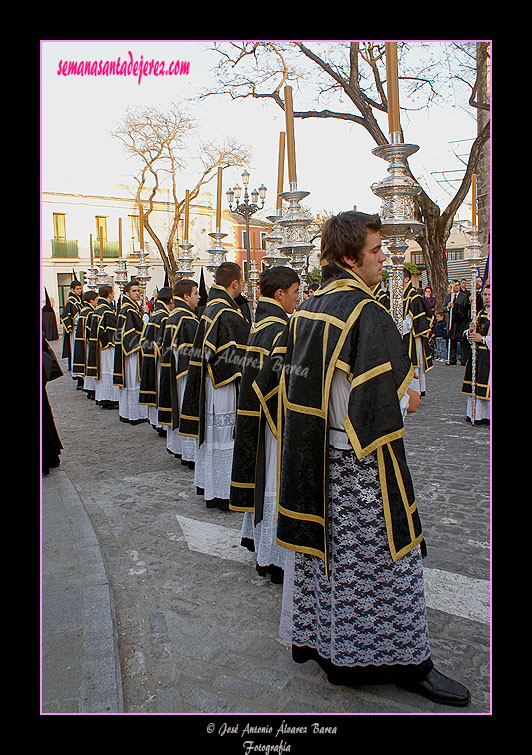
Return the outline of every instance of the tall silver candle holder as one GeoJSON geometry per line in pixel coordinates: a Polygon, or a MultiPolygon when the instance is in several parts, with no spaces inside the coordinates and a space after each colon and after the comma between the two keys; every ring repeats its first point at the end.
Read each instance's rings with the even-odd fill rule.
{"type": "MultiPolygon", "coordinates": [[[[471,323],[476,324],[477,312],[476,302],[477,298],[476,280],[478,275],[478,268],[482,258],[480,252],[482,245],[479,241],[479,230],[477,226],[473,226],[467,232],[471,239],[470,243],[465,247],[468,251],[467,257],[471,265],[471,323]]],[[[477,345],[472,342],[471,347],[471,423],[475,425],[476,395],[476,373],[477,351],[477,345]]]]}
{"type": "Polygon", "coordinates": [[[98,264],[99,268],[100,268],[96,276],[96,279],[98,287],[106,284],[108,276],[105,270],[105,266],[102,259],[98,264]]]}
{"type": "Polygon", "coordinates": [[[181,280],[190,277],[193,273],[192,263],[193,261],[193,256],[190,250],[195,246],[186,239],[182,244],[178,244],[178,246],[182,251],[177,260],[179,264],[177,272],[178,280],[181,280]]]}
{"type": "Polygon", "coordinates": [[[128,280],[126,260],[122,257],[120,257],[118,263],[118,267],[114,270],[115,276],[115,283],[119,286],[120,292],[121,297],[124,292],[124,288],[128,280]]]}
{"type": "Polygon", "coordinates": [[[225,260],[225,256],[227,252],[226,248],[221,244],[221,239],[225,238],[228,234],[224,233],[219,228],[214,232],[208,234],[213,240],[213,244],[207,251],[209,254],[209,263],[206,265],[207,269],[213,273],[225,260]]]}
{"type": "Polygon", "coordinates": [[[266,244],[266,253],[262,259],[263,264],[267,267],[279,265],[290,266],[290,257],[280,251],[280,247],[283,241],[283,230],[280,224],[282,216],[282,212],[279,208],[275,215],[267,216],[267,220],[272,223],[272,228],[269,234],[264,237],[266,244]]]}
{"type": "Polygon", "coordinates": [[[88,273],[86,277],[86,283],[88,288],[92,290],[98,290],[98,279],[97,277],[98,269],[93,262],[88,269],[88,273]]]}
{"type": "Polygon", "coordinates": [[[308,226],[312,223],[312,219],[307,217],[300,206],[301,200],[308,196],[311,192],[297,190],[297,183],[290,183],[290,190],[279,194],[281,198],[289,203],[283,217],[279,220],[279,224],[283,230],[283,242],[279,247],[279,251],[290,258],[290,266],[301,276],[307,265],[309,252],[315,247],[309,241],[309,235],[308,226]]]}
{"type": "Polygon", "coordinates": [[[422,189],[409,174],[406,159],[420,148],[416,145],[396,142],[379,146],[373,149],[372,153],[388,162],[387,176],[380,181],[371,185],[371,191],[382,199],[382,205],[380,215],[382,223],[382,236],[390,256],[389,279],[390,313],[400,332],[402,333],[403,314],[403,270],[408,241],[417,236],[425,226],[414,218],[414,198],[422,189]]]}
{"type": "Polygon", "coordinates": [[[151,277],[148,273],[149,264],[146,261],[146,259],[150,254],[142,248],[138,253],[139,261],[136,265],[137,271],[136,278],[139,282],[143,298],[145,298],[146,292],[146,286],[151,277]]]}
{"type": "Polygon", "coordinates": [[[257,296],[258,286],[258,282],[260,274],[257,268],[257,263],[255,258],[251,262],[249,277],[249,281],[251,285],[251,293],[252,301],[254,301],[258,298],[257,296]]]}

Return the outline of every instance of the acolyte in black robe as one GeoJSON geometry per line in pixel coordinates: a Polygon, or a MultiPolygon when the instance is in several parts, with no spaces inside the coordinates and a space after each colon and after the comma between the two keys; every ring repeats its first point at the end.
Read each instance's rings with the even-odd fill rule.
{"type": "MultiPolygon", "coordinates": [[[[240,387],[235,432],[235,439],[231,480],[230,509],[238,511],[253,511],[255,526],[263,519],[264,482],[264,467],[265,463],[264,448],[264,434],[266,418],[262,411],[258,397],[253,388],[253,383],[264,363],[288,322],[288,316],[283,308],[275,299],[261,297],[258,302],[255,315],[255,323],[250,332],[240,387]]],[[[272,433],[276,433],[275,423],[271,424],[272,433]]]]}
{"type": "Polygon", "coordinates": [[[124,293],[118,318],[115,339],[114,370],[113,375],[113,384],[125,388],[125,358],[136,352],[137,356],[137,373],[140,379],[142,355],[140,348],[140,339],[143,328],[143,323],[139,305],[124,293]]]}
{"type": "Polygon", "coordinates": [[[385,306],[388,311],[390,311],[390,295],[388,291],[384,286],[382,282],[379,282],[376,286],[372,288],[372,292],[375,297],[379,302],[385,306]]]}
{"type": "Polygon", "coordinates": [[[321,557],[329,574],[327,501],[328,497],[328,409],[330,389],[335,368],[344,370],[351,384],[345,427],[350,443],[359,459],[376,450],[389,548],[392,559],[396,561],[420,543],[425,552],[421,525],[403,443],[404,429],[400,400],[411,382],[414,371],[404,343],[391,316],[357,275],[342,265],[328,266],[328,275],[332,277],[331,266],[336,277],[328,280],[296,310],[253,385],[264,411],[273,417],[277,411],[278,465],[278,514],[277,543],[290,549],[321,557]]]}
{"type": "Polygon", "coordinates": [[[250,323],[245,319],[240,309],[223,287],[213,284],[210,289],[207,305],[198,324],[188,371],[179,427],[181,435],[197,438],[200,447],[204,441],[205,421],[204,411],[205,401],[205,379],[210,378],[215,389],[241,378],[250,327],[250,323]]]}
{"type": "Polygon", "coordinates": [[[406,334],[402,337],[406,344],[410,358],[414,367],[420,367],[415,338],[421,337],[423,361],[423,367],[426,373],[434,366],[431,350],[429,344],[429,340],[434,317],[428,313],[422,298],[416,291],[413,286],[411,281],[409,281],[403,292],[403,318],[405,319],[409,313],[412,318],[412,327],[409,333],[406,334]]]}
{"type": "Polygon", "coordinates": [[[161,356],[161,351],[166,321],[170,315],[170,311],[166,303],[160,300],[156,300],[149,321],[145,326],[140,339],[140,347],[142,354],[142,363],[140,380],[139,405],[157,406],[157,395],[158,391],[157,376],[157,361],[161,356]]]}
{"type": "Polygon", "coordinates": [[[158,409],[158,421],[160,425],[169,426],[173,431],[179,427],[180,411],[177,390],[177,380],[187,374],[191,353],[198,324],[198,318],[182,298],[174,297],[174,308],[166,321],[163,338],[161,353],[161,362],[159,384],[158,409]],[[177,353],[177,362],[175,356],[174,349],[177,353]]]}
{"type": "MultiPolygon", "coordinates": [[[[475,345],[477,350],[475,384],[475,397],[479,399],[490,399],[490,351],[486,345],[480,343],[475,345]]],[[[489,309],[484,308],[478,313],[476,321],[478,333],[483,336],[489,335],[490,327],[490,322],[489,309]]],[[[472,397],[472,356],[471,353],[466,364],[463,383],[461,393],[472,397]]]]}
{"type": "Polygon", "coordinates": [[[77,321],[76,328],[74,346],[74,351],[72,369],[72,376],[83,377],[86,375],[87,357],[91,322],[94,309],[91,304],[85,304],[80,311],[77,321]]]}
{"type": "Polygon", "coordinates": [[[63,309],[60,319],[64,329],[62,356],[68,358],[68,370],[71,370],[72,361],[72,357],[70,345],[70,333],[73,331],[75,320],[82,308],[82,298],[71,290],[63,309]]]}
{"type": "Polygon", "coordinates": [[[99,297],[97,301],[97,305],[92,316],[89,337],[89,342],[87,362],[87,377],[98,379],[100,378],[100,350],[108,348],[114,345],[117,322],[117,316],[113,307],[105,298],[99,297]]]}

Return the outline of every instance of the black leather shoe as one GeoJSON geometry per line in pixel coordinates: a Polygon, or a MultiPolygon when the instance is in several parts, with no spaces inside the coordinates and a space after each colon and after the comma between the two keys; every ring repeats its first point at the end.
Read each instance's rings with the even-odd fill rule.
{"type": "Polygon", "coordinates": [[[469,690],[462,684],[445,676],[434,668],[423,678],[414,682],[397,683],[397,686],[411,692],[417,693],[435,702],[446,705],[460,706],[464,706],[469,703],[471,698],[469,690]]]}

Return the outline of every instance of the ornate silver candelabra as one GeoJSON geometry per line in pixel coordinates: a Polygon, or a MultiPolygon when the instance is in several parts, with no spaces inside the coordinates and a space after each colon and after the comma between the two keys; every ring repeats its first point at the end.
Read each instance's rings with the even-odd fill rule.
{"type": "Polygon", "coordinates": [[[115,276],[115,283],[119,286],[120,292],[121,297],[124,292],[124,288],[128,280],[126,260],[122,257],[120,257],[118,263],[118,267],[114,270],[115,276]]]}
{"type": "Polygon", "coordinates": [[[405,254],[408,247],[408,241],[418,235],[425,226],[414,218],[414,198],[422,189],[408,173],[407,158],[419,149],[418,145],[399,143],[391,143],[373,148],[372,153],[388,162],[387,176],[379,182],[372,184],[371,190],[383,200],[380,215],[382,223],[382,233],[390,258],[389,278],[390,312],[400,332],[402,333],[403,313],[403,273],[405,254]]]}
{"type": "Polygon", "coordinates": [[[279,223],[283,231],[283,242],[279,247],[279,251],[290,258],[290,266],[301,276],[307,265],[309,252],[315,247],[309,241],[308,226],[312,223],[312,219],[307,217],[300,206],[301,200],[308,196],[311,192],[297,190],[297,183],[290,183],[290,190],[279,195],[282,199],[287,201],[289,205],[279,223]]]}
{"type": "Polygon", "coordinates": [[[182,251],[177,260],[179,264],[177,272],[178,280],[180,280],[191,276],[193,272],[192,264],[193,260],[193,256],[190,251],[195,246],[186,240],[181,244],[177,244],[182,251]]]}
{"type": "Polygon", "coordinates": [[[148,273],[149,264],[146,261],[146,259],[150,254],[142,248],[138,253],[139,257],[139,261],[136,265],[137,269],[137,273],[136,278],[139,282],[143,298],[145,296],[147,282],[152,278],[148,273]]]}
{"type": "Polygon", "coordinates": [[[97,277],[98,269],[93,262],[88,269],[88,273],[86,277],[87,287],[92,290],[96,290],[98,287],[98,279],[97,277]]]}
{"type": "Polygon", "coordinates": [[[206,251],[209,253],[210,257],[208,264],[206,265],[207,269],[213,273],[225,260],[225,255],[227,252],[226,248],[221,244],[221,239],[225,238],[228,234],[222,232],[218,229],[217,231],[209,233],[209,235],[213,240],[213,245],[206,251]]]}
{"type": "Polygon", "coordinates": [[[271,222],[273,226],[269,234],[265,236],[266,246],[266,253],[262,259],[263,264],[269,267],[279,265],[290,266],[290,257],[280,251],[280,247],[283,241],[283,230],[280,224],[282,216],[282,211],[278,209],[275,215],[267,216],[267,220],[271,222]]]}

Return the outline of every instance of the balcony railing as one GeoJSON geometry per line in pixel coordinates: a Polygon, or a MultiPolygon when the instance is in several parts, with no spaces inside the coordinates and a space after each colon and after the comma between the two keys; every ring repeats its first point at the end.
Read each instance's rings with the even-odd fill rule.
{"type": "Polygon", "coordinates": [[[76,240],[56,239],[51,240],[52,250],[52,257],[59,258],[78,258],[78,241],[76,240]]]}
{"type": "MultiPolygon", "coordinates": [[[[103,241],[103,258],[115,258],[119,257],[119,242],[103,241]]],[[[94,244],[94,258],[99,260],[100,256],[100,243],[97,239],[94,244]]]]}

